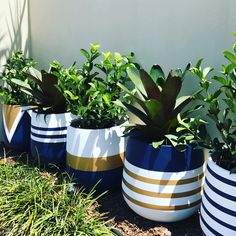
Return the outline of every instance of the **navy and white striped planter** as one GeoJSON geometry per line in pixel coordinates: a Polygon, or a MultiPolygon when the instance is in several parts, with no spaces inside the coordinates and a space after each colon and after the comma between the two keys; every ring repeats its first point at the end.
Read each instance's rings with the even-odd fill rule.
{"type": "Polygon", "coordinates": [[[207,236],[236,236],[236,174],[230,174],[230,172],[222,168],[213,162],[211,158],[209,158],[207,168],[202,201],[201,209],[200,224],[203,231],[207,236]]]}
{"type": "Polygon", "coordinates": [[[30,131],[31,115],[31,111],[29,106],[11,105],[5,105],[5,103],[2,107],[2,121],[3,125],[2,130],[2,136],[4,144],[8,147],[14,149],[21,151],[29,151],[30,149],[30,131]]]}
{"type": "Polygon", "coordinates": [[[201,201],[202,183],[204,175],[204,155],[202,150],[194,149],[189,145],[187,152],[178,152],[176,149],[169,145],[164,145],[157,149],[153,148],[152,144],[145,143],[139,140],[133,138],[129,138],[126,151],[126,156],[124,166],[122,187],[123,191],[123,195],[125,200],[132,210],[143,217],[151,220],[165,222],[172,222],[182,220],[190,216],[196,212],[200,206],[201,201]]]}
{"type": "Polygon", "coordinates": [[[32,111],[31,130],[31,153],[34,159],[38,159],[41,165],[46,165],[44,166],[53,165],[64,168],[66,160],[66,144],[67,128],[72,120],[77,117],[70,113],[52,114],[40,114],[32,111]]]}
{"type": "Polygon", "coordinates": [[[94,187],[98,182],[96,189],[98,192],[116,189],[121,187],[121,183],[123,166],[123,162],[125,150],[125,138],[122,137],[124,129],[119,126],[103,129],[87,129],[75,128],[69,125],[68,129],[67,142],[67,170],[77,181],[78,185],[90,189],[94,187]]]}

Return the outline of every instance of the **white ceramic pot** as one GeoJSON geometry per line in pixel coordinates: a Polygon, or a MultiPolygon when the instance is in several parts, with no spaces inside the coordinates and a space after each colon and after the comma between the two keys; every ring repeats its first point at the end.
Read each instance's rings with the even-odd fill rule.
{"type": "Polygon", "coordinates": [[[154,221],[169,222],[180,221],[194,214],[200,206],[202,188],[204,173],[204,158],[203,151],[198,149],[193,149],[190,145],[186,152],[179,152],[173,147],[169,145],[163,145],[157,149],[153,148],[152,144],[147,143],[133,138],[129,138],[127,146],[124,166],[122,187],[124,199],[132,210],[143,217],[154,221]]]}
{"type": "Polygon", "coordinates": [[[66,144],[67,128],[72,120],[77,117],[70,113],[52,114],[41,114],[34,112],[32,113],[31,128],[31,152],[32,156],[36,159],[38,158],[41,164],[46,165],[55,165],[59,167],[65,167],[66,153],[66,144]]]}
{"type": "Polygon", "coordinates": [[[211,158],[209,158],[206,175],[203,194],[201,207],[201,211],[200,224],[202,229],[207,236],[219,235],[228,236],[236,236],[236,174],[232,174],[228,171],[215,164],[211,158]]]}
{"type": "Polygon", "coordinates": [[[68,129],[67,142],[67,168],[70,174],[77,179],[78,184],[87,188],[91,188],[100,181],[96,188],[98,191],[109,190],[120,187],[122,175],[124,152],[125,154],[125,138],[121,137],[123,134],[123,129],[119,126],[103,129],[87,129],[75,128],[69,125],[68,129]]]}

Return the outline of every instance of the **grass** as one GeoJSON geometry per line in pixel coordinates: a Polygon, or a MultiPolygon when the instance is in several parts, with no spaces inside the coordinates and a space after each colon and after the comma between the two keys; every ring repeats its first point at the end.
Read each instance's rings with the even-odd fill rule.
{"type": "Polygon", "coordinates": [[[0,235],[17,236],[54,236],[61,235],[65,236],[86,235],[113,235],[111,231],[106,225],[103,215],[96,211],[97,203],[91,192],[86,194],[83,190],[70,191],[71,185],[69,178],[65,176],[61,178],[47,172],[43,172],[36,168],[31,168],[26,165],[11,161],[9,164],[0,159],[0,235]]]}

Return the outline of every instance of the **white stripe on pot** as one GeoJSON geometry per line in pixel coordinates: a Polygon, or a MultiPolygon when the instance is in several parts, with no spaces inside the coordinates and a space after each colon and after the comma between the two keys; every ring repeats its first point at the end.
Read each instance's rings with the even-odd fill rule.
{"type": "Polygon", "coordinates": [[[31,132],[36,133],[34,134],[45,135],[49,135],[47,136],[54,135],[61,135],[65,134],[66,136],[67,132],[67,128],[66,126],[64,130],[45,131],[43,130],[38,130],[36,129],[31,127],[31,132]]]}
{"type": "Polygon", "coordinates": [[[230,172],[229,171],[222,168],[213,162],[211,158],[210,159],[208,162],[208,164],[212,171],[214,171],[217,175],[221,175],[220,176],[225,178],[231,181],[232,181],[236,182],[236,174],[230,174],[230,172]]]}
{"type": "MultiPolygon", "coordinates": [[[[201,215],[202,217],[209,226],[218,232],[224,233],[224,236],[235,236],[235,230],[232,230],[220,224],[214,220],[210,217],[208,215],[202,207],[201,210],[201,215]]],[[[214,214],[214,212],[211,213],[214,214]]]]}
{"type": "Polygon", "coordinates": [[[131,209],[135,209],[135,212],[145,218],[152,220],[158,221],[161,219],[165,222],[169,222],[178,221],[182,219],[186,218],[189,216],[199,208],[199,205],[198,205],[194,207],[182,210],[178,210],[178,214],[176,214],[176,210],[162,211],[164,210],[155,210],[139,206],[130,201],[124,196],[124,198],[128,204],[131,208],[131,209]]]}
{"type": "Polygon", "coordinates": [[[123,134],[123,129],[119,126],[103,129],[79,129],[79,132],[77,131],[78,129],[70,126],[68,127],[67,144],[67,152],[75,156],[86,158],[101,157],[118,155],[116,154],[121,153],[125,153],[125,138],[120,138],[123,134]]]}
{"type": "Polygon", "coordinates": [[[127,195],[135,200],[139,201],[143,203],[161,206],[176,206],[176,207],[187,204],[187,203],[190,204],[197,201],[201,199],[201,194],[198,193],[190,196],[179,198],[171,198],[173,197],[168,198],[164,198],[152,197],[141,194],[138,193],[131,190],[122,182],[122,186],[123,190],[127,195]]]}
{"type": "Polygon", "coordinates": [[[209,230],[208,229],[203,222],[200,216],[200,225],[206,236],[215,236],[215,234],[214,234],[209,230]]]}
{"type": "Polygon", "coordinates": [[[214,186],[218,188],[219,190],[223,191],[227,190],[227,194],[228,193],[231,195],[236,197],[236,194],[235,187],[232,186],[222,182],[223,181],[221,181],[217,179],[207,170],[206,173],[206,177],[209,182],[214,186]]]}
{"type": "Polygon", "coordinates": [[[32,112],[32,119],[31,124],[36,127],[41,128],[46,128],[50,127],[51,128],[62,127],[66,127],[70,125],[71,120],[76,118],[78,117],[74,115],[69,112],[65,113],[55,114],[42,114],[34,112],[32,112]]]}
{"type": "Polygon", "coordinates": [[[139,176],[143,176],[143,177],[156,179],[171,180],[186,179],[191,178],[200,174],[204,172],[205,168],[205,165],[193,170],[177,172],[165,172],[148,170],[138,167],[135,166],[126,160],[125,161],[125,166],[126,168],[134,173],[138,174],[139,176]]]}
{"type": "MultiPolygon", "coordinates": [[[[226,222],[226,223],[235,221],[235,216],[232,216],[220,210],[214,206],[208,201],[206,197],[203,197],[202,200],[202,202],[204,205],[208,210],[208,211],[212,213],[216,216],[220,216],[222,221],[226,222]]],[[[204,187],[205,189],[205,186],[204,187]]]]}
{"type": "MultiPolygon", "coordinates": [[[[230,209],[232,208],[232,207],[235,203],[235,202],[225,198],[216,193],[210,189],[206,183],[205,182],[204,189],[204,190],[208,196],[210,196],[211,199],[215,202],[219,204],[223,207],[230,209]]],[[[224,191],[223,188],[222,190],[224,191]]]]}
{"type": "Polygon", "coordinates": [[[176,193],[182,193],[180,192],[190,191],[200,187],[202,185],[202,181],[201,179],[192,183],[180,185],[163,185],[147,183],[140,181],[130,176],[124,171],[123,172],[123,178],[129,183],[134,186],[136,186],[142,189],[147,191],[162,192],[169,193],[173,193],[173,191],[176,193]]]}
{"type": "Polygon", "coordinates": [[[50,138],[50,136],[47,138],[42,138],[36,137],[31,134],[31,139],[37,142],[46,143],[62,143],[66,142],[66,138],[60,138],[54,139],[50,138]]]}

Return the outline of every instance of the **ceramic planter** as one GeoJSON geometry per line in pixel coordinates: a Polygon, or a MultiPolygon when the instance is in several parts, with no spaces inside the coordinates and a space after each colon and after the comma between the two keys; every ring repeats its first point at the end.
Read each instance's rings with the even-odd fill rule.
{"type": "Polygon", "coordinates": [[[200,224],[202,229],[207,236],[219,235],[236,236],[236,174],[230,174],[230,172],[222,168],[213,162],[211,158],[209,158],[207,168],[205,181],[203,194],[201,207],[201,211],[200,224]]]}
{"type": "Polygon", "coordinates": [[[126,151],[126,156],[124,166],[122,187],[124,199],[133,211],[145,218],[156,221],[171,222],[182,220],[195,213],[199,207],[201,202],[202,181],[204,176],[203,167],[204,169],[204,155],[202,150],[194,149],[190,146],[186,152],[178,152],[176,149],[169,145],[164,146],[164,145],[157,149],[153,148],[152,145],[133,138],[129,138],[126,151]]]}
{"type": "Polygon", "coordinates": [[[66,155],[66,144],[67,128],[72,120],[76,117],[70,113],[52,114],[40,114],[32,111],[31,130],[31,153],[34,159],[38,159],[42,165],[48,166],[49,165],[55,165],[62,168],[65,167],[66,155]]]}
{"type": "Polygon", "coordinates": [[[121,137],[123,133],[123,129],[119,126],[105,129],[82,129],[69,126],[68,128],[67,145],[67,167],[68,171],[73,177],[77,179],[78,184],[88,189],[92,188],[97,182],[96,190],[99,191],[110,190],[118,188],[121,186],[121,182],[123,165],[123,161],[125,149],[125,138],[121,137]]]}
{"type": "Polygon", "coordinates": [[[10,105],[3,105],[2,110],[3,133],[2,137],[5,144],[7,146],[14,149],[22,151],[26,151],[30,149],[30,132],[31,114],[30,107],[26,106],[10,105]]]}

